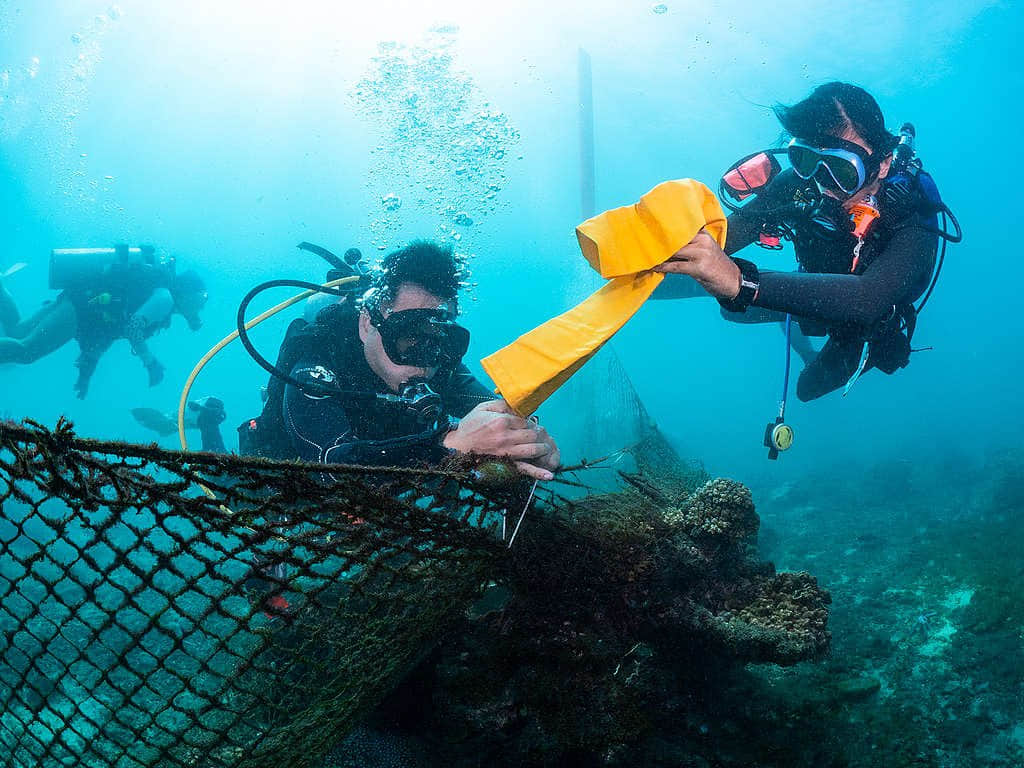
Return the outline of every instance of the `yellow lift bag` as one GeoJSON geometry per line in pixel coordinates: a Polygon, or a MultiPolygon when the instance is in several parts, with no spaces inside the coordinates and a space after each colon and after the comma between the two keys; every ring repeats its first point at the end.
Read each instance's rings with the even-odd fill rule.
{"type": "Polygon", "coordinates": [[[649,270],[669,259],[703,228],[724,247],[727,221],[717,200],[709,188],[694,179],[665,181],[641,197],[637,204],[609,210],[585,221],[575,229],[580,247],[589,264],[610,282],[580,304],[536,328],[481,361],[502,396],[519,414],[530,415],[577,371],[628,321],[665,277],[649,270]]]}

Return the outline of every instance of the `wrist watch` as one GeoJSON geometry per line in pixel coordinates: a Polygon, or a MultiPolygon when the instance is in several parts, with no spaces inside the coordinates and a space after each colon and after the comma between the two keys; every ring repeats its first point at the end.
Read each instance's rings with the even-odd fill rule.
{"type": "Polygon", "coordinates": [[[753,262],[738,258],[732,258],[733,262],[740,268],[740,290],[736,297],[731,299],[718,298],[719,304],[729,312],[745,312],[755,299],[759,289],[760,279],[759,270],[753,262]]]}

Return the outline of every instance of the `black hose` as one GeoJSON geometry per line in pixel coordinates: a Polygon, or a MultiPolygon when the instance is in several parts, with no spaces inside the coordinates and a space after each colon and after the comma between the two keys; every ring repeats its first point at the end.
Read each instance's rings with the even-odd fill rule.
{"type": "Polygon", "coordinates": [[[333,268],[348,272],[352,269],[346,264],[344,260],[325,248],[315,244],[304,241],[297,245],[297,248],[301,249],[319,256],[329,263],[333,268]]]}
{"type": "Polygon", "coordinates": [[[306,281],[281,279],[262,282],[249,291],[240,303],[236,320],[239,339],[245,349],[255,362],[275,377],[310,394],[321,396],[328,394],[344,394],[339,388],[326,385],[314,385],[309,382],[302,382],[278,368],[262,356],[251,342],[245,327],[245,316],[248,306],[257,295],[269,289],[279,287],[293,287],[341,297],[346,296],[346,291],[340,287],[330,288],[306,281]]]}

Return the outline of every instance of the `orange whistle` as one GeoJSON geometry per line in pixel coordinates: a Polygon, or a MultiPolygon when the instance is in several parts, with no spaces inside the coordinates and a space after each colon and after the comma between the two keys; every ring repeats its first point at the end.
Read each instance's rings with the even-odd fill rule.
{"type": "Polygon", "coordinates": [[[873,196],[869,195],[863,200],[852,206],[850,214],[854,226],[853,231],[854,236],[860,239],[864,238],[872,225],[880,216],[877,204],[877,200],[873,196]]]}

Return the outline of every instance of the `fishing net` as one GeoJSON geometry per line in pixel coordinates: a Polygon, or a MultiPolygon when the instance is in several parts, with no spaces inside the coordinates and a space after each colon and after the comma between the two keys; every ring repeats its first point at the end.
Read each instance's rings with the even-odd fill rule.
{"type": "Polygon", "coordinates": [[[35,424],[0,423],[0,764],[14,768],[85,767],[313,768],[433,650],[438,694],[430,706],[442,719],[431,730],[476,734],[465,745],[509,751],[511,765],[535,762],[536,740],[515,735],[541,734],[545,750],[587,747],[600,753],[652,724],[664,698],[695,685],[684,670],[753,662],[793,664],[828,652],[828,595],[809,574],[779,573],[756,557],[758,519],[748,489],[684,462],[654,427],[629,451],[631,472],[613,457],[605,460],[620,481],[611,493],[589,492],[580,474],[594,463],[565,468],[559,487],[583,493],[572,499],[549,487],[535,498],[507,466],[466,460],[438,469],[411,469],[314,465],[81,439],[62,421],[53,432],[35,424]],[[531,498],[536,501],[513,549],[502,540],[517,530],[531,498]],[[524,728],[507,728],[511,711],[524,728]],[[508,598],[486,608],[503,591],[508,598]]]}
{"type": "Polygon", "coordinates": [[[485,485],[467,469],[430,470],[316,466],[216,454],[170,452],[156,447],[81,439],[63,422],[52,432],[38,425],[2,423],[0,430],[0,764],[20,768],[67,765],[136,768],[143,766],[314,766],[357,720],[386,695],[473,600],[504,547],[496,533],[518,492],[485,485]]]}

